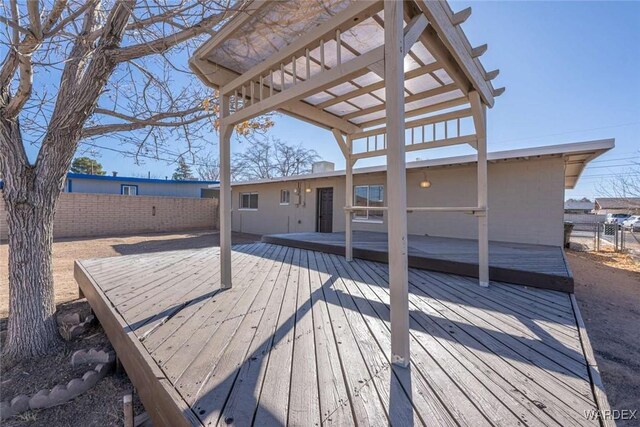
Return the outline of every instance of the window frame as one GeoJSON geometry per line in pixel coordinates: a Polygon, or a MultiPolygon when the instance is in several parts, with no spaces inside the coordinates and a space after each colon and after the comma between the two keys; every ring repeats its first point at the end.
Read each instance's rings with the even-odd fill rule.
{"type": "Polygon", "coordinates": [[[281,189],[280,192],[280,206],[286,206],[290,205],[290,190],[286,189],[281,189]],[[283,195],[286,194],[286,201],[283,201],[283,195]]]}
{"type": "MultiPolygon", "coordinates": [[[[375,203],[380,203],[383,207],[385,202],[384,188],[384,184],[362,184],[353,186],[353,199],[352,203],[354,208],[361,207],[372,207],[371,192],[371,187],[381,187],[381,197],[379,200],[375,200],[375,203]],[[358,192],[358,188],[366,188],[366,205],[359,205],[356,203],[356,199],[358,192]]],[[[352,213],[352,220],[355,222],[382,223],[384,222],[384,215],[383,211],[378,211],[364,210],[360,212],[366,212],[366,215],[358,214],[359,210],[354,210],[352,213]]]]}
{"type": "Polygon", "coordinates": [[[243,192],[239,193],[239,210],[246,211],[257,211],[259,206],[259,193],[257,192],[243,192]],[[244,207],[243,202],[244,196],[248,196],[248,207],[244,207]],[[255,196],[255,207],[251,207],[251,202],[252,196],[255,196]]]}
{"type": "Polygon", "coordinates": [[[139,193],[138,185],[130,184],[121,184],[120,195],[131,196],[137,196],[139,193]],[[129,189],[129,194],[125,194],[125,188],[130,189],[132,188],[135,189],[135,194],[131,194],[129,189]]]}

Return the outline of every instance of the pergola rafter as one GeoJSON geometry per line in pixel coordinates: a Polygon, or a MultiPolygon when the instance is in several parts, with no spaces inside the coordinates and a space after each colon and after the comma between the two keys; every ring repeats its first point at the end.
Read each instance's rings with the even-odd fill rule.
{"type": "Polygon", "coordinates": [[[297,0],[266,2],[252,1],[195,53],[190,62],[192,69],[208,84],[219,89],[222,104],[220,123],[221,200],[220,208],[222,287],[231,287],[231,204],[229,143],[234,125],[269,112],[278,110],[331,130],[346,162],[346,259],[352,259],[351,218],[354,209],[375,209],[353,206],[353,166],[359,159],[377,156],[387,156],[387,189],[406,189],[405,152],[467,143],[478,151],[478,205],[465,207],[406,207],[406,191],[388,191],[385,212],[388,224],[391,295],[392,355],[394,363],[406,366],[409,360],[407,277],[407,211],[428,212],[464,212],[478,216],[480,285],[488,286],[486,110],[504,89],[495,90],[490,82],[498,76],[499,70],[487,72],[478,59],[487,49],[486,44],[473,48],[459,26],[470,17],[471,9],[453,13],[446,2],[377,0],[297,0]],[[474,130],[470,132],[463,122],[468,122],[474,130]]]}

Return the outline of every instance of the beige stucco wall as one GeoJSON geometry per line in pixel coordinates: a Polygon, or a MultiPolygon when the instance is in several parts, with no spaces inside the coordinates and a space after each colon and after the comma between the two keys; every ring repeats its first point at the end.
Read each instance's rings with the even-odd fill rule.
{"type": "MultiPolygon", "coordinates": [[[[135,233],[177,231],[194,229],[217,228],[218,220],[218,200],[210,198],[185,198],[111,195],[101,194],[62,193],[59,200],[54,221],[54,237],[83,237],[130,234],[135,233]]],[[[0,196],[0,240],[7,240],[6,214],[4,202],[0,196]]]]}
{"type": "MultiPolygon", "coordinates": [[[[564,163],[562,157],[555,157],[490,163],[488,168],[489,182],[489,235],[491,240],[556,245],[562,245],[563,235],[564,163]]],[[[345,197],[345,178],[339,177],[247,185],[233,185],[233,200],[232,226],[234,231],[261,234],[314,231],[316,226],[316,189],[322,187],[334,187],[333,231],[344,231],[345,217],[343,209],[345,197]],[[239,193],[250,191],[259,193],[259,209],[254,211],[239,210],[239,193]],[[280,189],[290,189],[292,202],[286,206],[280,206],[280,189]],[[299,186],[301,190],[299,204],[293,190],[299,186]],[[303,192],[306,187],[311,187],[312,193],[303,192]]],[[[429,189],[421,189],[418,184],[423,178],[423,170],[409,170],[407,176],[407,198],[409,206],[476,206],[476,169],[475,164],[428,169],[427,173],[432,185],[429,189]]],[[[410,234],[424,234],[436,236],[471,238],[477,238],[477,221],[475,217],[460,213],[422,213],[408,213],[408,230],[410,234]]],[[[385,184],[385,173],[354,174],[354,184],[385,184]]],[[[386,231],[386,223],[372,223],[354,222],[354,230],[386,231]]],[[[385,192],[394,190],[385,186],[385,192]]]]}

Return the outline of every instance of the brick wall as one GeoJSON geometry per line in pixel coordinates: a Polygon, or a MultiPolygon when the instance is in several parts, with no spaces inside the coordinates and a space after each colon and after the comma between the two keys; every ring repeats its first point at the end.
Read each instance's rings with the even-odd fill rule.
{"type": "MultiPolygon", "coordinates": [[[[218,200],[209,198],[186,198],[108,195],[103,194],[62,193],[59,200],[54,225],[54,237],[87,237],[152,232],[179,231],[193,229],[217,228],[218,220],[218,200]]],[[[7,240],[7,228],[4,202],[0,196],[0,240],[7,240]]]]}

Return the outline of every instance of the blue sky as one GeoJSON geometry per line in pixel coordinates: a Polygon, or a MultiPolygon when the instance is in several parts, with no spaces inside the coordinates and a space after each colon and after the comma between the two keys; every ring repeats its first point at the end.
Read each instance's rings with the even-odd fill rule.
{"type": "MultiPolygon", "coordinates": [[[[500,68],[500,74],[494,82],[495,87],[505,86],[507,90],[488,113],[488,146],[490,151],[608,138],[616,138],[616,148],[592,163],[586,170],[576,189],[567,191],[567,197],[597,196],[597,186],[631,165],[633,161],[640,162],[640,2],[512,2],[451,1],[452,8],[456,11],[471,5],[474,12],[463,27],[473,45],[488,43],[489,49],[481,59],[487,70],[500,68]]],[[[337,168],[344,168],[342,156],[329,132],[285,116],[276,116],[276,125],[269,133],[283,140],[315,149],[323,159],[335,162],[337,168]]],[[[105,151],[99,154],[99,160],[108,171],[117,170],[122,175],[139,175],[170,176],[176,166],[163,161],[146,160],[144,164],[139,165],[117,153],[105,151]]],[[[472,152],[467,149],[460,148],[430,150],[413,155],[424,159],[472,152]]],[[[217,152],[217,135],[211,135],[212,152],[217,152]]],[[[233,151],[243,150],[245,145],[235,141],[233,151]]],[[[377,162],[373,160],[358,166],[377,162]]]]}

